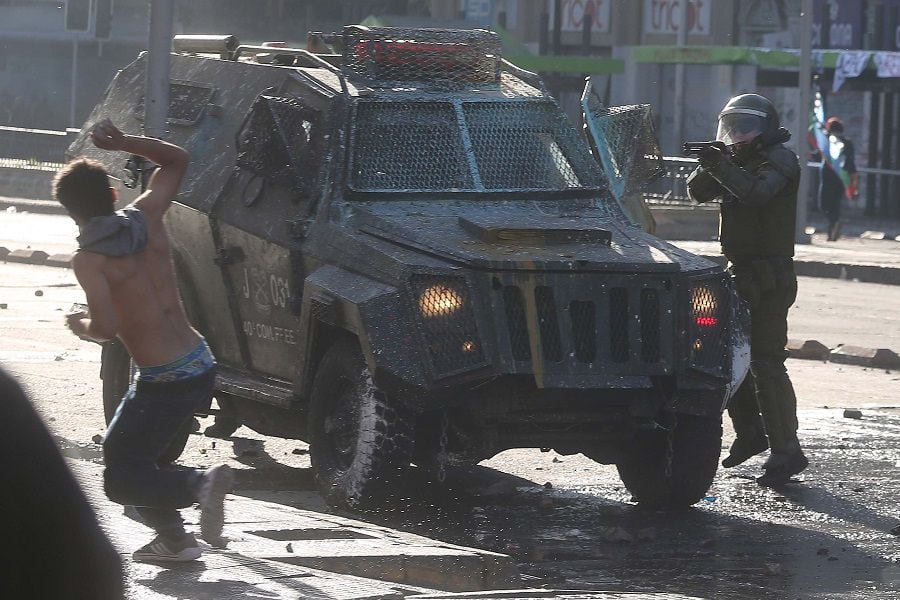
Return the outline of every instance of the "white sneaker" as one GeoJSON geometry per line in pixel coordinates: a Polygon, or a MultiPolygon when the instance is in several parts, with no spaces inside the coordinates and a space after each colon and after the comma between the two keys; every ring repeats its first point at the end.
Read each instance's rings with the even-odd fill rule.
{"type": "Polygon", "coordinates": [[[198,500],[200,507],[200,535],[202,539],[215,546],[222,545],[222,533],[224,525],[224,502],[226,494],[232,489],[234,478],[233,470],[228,465],[218,465],[209,469],[203,474],[198,495],[198,500]]]}

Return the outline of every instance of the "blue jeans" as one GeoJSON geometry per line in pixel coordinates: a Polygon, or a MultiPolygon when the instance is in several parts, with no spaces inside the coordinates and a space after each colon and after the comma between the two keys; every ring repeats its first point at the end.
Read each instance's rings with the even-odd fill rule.
{"type": "Polygon", "coordinates": [[[196,501],[196,492],[202,471],[172,466],[158,466],[157,462],[182,426],[196,413],[208,410],[211,402],[215,373],[214,367],[199,375],[173,382],[155,383],[139,380],[127,392],[108,428],[103,445],[105,466],[104,475],[104,487],[107,497],[117,503],[136,506],[143,520],[160,535],[175,539],[185,536],[183,522],[177,509],[188,507],[196,501]]]}

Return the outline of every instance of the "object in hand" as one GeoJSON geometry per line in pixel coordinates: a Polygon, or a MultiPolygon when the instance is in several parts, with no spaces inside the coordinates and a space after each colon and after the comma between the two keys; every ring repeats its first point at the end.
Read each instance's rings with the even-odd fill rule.
{"type": "Polygon", "coordinates": [[[705,141],[701,142],[685,142],[683,145],[683,150],[686,155],[698,157],[700,165],[706,168],[715,168],[728,153],[727,145],[720,141],[705,141]]]}

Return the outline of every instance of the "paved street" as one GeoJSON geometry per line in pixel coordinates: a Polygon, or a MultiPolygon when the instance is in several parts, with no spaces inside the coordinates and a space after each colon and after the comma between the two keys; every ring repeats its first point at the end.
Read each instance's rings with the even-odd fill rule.
{"type": "MultiPolygon", "coordinates": [[[[131,563],[127,556],[151,534],[103,498],[99,479],[101,454],[94,437],[104,432],[99,397],[99,348],[70,336],[62,327],[62,314],[81,294],[69,269],[0,264],[2,335],[0,361],[25,384],[83,484],[127,565],[133,598],[321,597],[360,598],[383,592],[405,595],[422,588],[451,589],[453,580],[467,585],[504,572],[489,566],[512,564],[524,578],[519,585],[678,593],[702,597],[895,598],[900,591],[897,539],[885,533],[898,517],[896,466],[900,460],[900,372],[808,360],[787,361],[800,399],[801,435],[813,463],[801,480],[782,491],[761,490],[752,481],[762,457],[732,471],[720,471],[706,501],[680,515],[644,512],[631,503],[613,467],[598,465],[580,455],[566,456],[532,450],[507,451],[469,471],[452,472],[448,486],[434,486],[415,478],[384,511],[362,515],[336,514],[326,508],[314,490],[305,443],[262,436],[242,427],[230,441],[192,435],[183,461],[200,467],[224,461],[239,469],[236,496],[230,501],[226,534],[234,541],[227,551],[210,551],[200,566],[169,570],[131,563]],[[844,408],[860,408],[862,419],[845,419],[844,408]],[[335,570],[380,580],[349,579],[335,570]]],[[[792,314],[792,337],[850,344],[877,343],[878,347],[900,349],[900,328],[887,326],[900,303],[900,287],[837,280],[801,278],[799,300],[792,314]],[[831,297],[843,299],[831,310],[822,310],[831,297]]]]}

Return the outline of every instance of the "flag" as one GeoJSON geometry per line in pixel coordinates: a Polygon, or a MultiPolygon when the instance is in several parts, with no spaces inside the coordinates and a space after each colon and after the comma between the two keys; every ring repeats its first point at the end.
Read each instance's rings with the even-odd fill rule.
{"type": "Polygon", "coordinates": [[[831,168],[838,176],[844,184],[845,195],[849,200],[854,197],[855,191],[852,187],[850,174],[845,167],[846,157],[844,153],[844,142],[838,137],[834,135],[829,135],[825,128],[825,112],[824,97],[817,85],[814,90],[813,101],[809,116],[808,135],[808,140],[811,147],[818,152],[826,164],[826,168],[831,168]]]}

